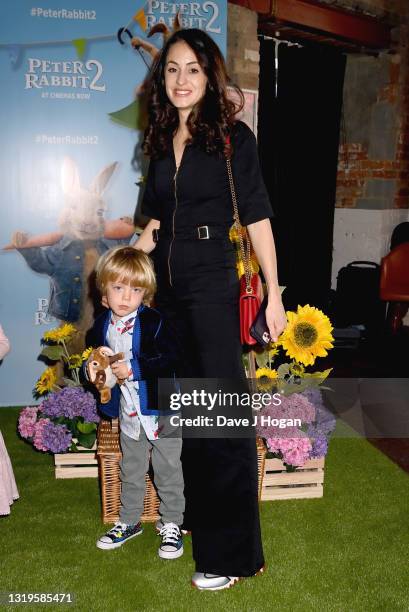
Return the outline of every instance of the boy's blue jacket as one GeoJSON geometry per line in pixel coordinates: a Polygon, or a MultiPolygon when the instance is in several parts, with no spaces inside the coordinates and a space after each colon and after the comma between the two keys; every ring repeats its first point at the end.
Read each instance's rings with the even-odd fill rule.
{"type": "MultiPolygon", "coordinates": [[[[141,304],[134,322],[132,345],[132,355],[131,364],[134,380],[139,380],[140,411],[145,415],[157,415],[164,413],[158,410],[158,378],[175,378],[177,366],[181,356],[180,343],[176,335],[157,310],[141,304]]],[[[107,333],[111,318],[111,312],[109,309],[96,319],[92,328],[88,331],[86,339],[86,346],[98,347],[107,345],[107,333]]],[[[118,417],[121,393],[119,385],[115,385],[111,390],[111,400],[105,404],[99,403],[99,409],[108,416],[114,418],[118,417]]]]}

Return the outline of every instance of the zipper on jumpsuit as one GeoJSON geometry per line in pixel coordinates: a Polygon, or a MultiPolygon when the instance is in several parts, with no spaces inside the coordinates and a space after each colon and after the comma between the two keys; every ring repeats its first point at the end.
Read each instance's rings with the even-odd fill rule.
{"type": "Polygon", "coordinates": [[[175,207],[173,212],[172,223],[172,238],[169,246],[168,261],[169,281],[171,287],[172,285],[172,277],[171,273],[170,260],[172,247],[175,237],[175,216],[177,208],[178,203],[177,194],[177,177],[181,163],[176,168],[175,174],[173,179],[174,183],[175,207]]]}

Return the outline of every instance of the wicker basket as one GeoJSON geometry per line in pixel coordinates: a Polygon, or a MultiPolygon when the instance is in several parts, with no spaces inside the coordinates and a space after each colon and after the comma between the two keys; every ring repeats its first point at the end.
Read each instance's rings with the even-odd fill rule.
{"type": "MultiPolygon", "coordinates": [[[[118,419],[110,421],[102,420],[98,429],[97,459],[99,464],[102,502],[102,519],[104,523],[112,523],[118,520],[119,515],[121,486],[119,462],[122,456],[119,443],[119,432],[118,419]]],[[[148,473],[146,477],[146,489],[144,503],[144,510],[140,521],[147,522],[154,522],[160,518],[158,513],[159,499],[151,478],[148,473]]],[[[262,484],[264,471],[266,449],[262,440],[257,438],[258,485],[259,499],[261,499],[262,484]]]]}
{"type": "MultiPolygon", "coordinates": [[[[112,523],[117,521],[119,517],[121,485],[120,480],[120,468],[119,463],[122,456],[119,441],[119,432],[118,419],[110,421],[102,420],[99,425],[98,432],[97,457],[99,465],[102,503],[102,519],[104,523],[112,523]]],[[[145,478],[146,482],[146,489],[144,503],[144,510],[141,519],[144,522],[154,522],[160,518],[158,513],[159,503],[159,499],[152,481],[148,473],[145,478]]]]}

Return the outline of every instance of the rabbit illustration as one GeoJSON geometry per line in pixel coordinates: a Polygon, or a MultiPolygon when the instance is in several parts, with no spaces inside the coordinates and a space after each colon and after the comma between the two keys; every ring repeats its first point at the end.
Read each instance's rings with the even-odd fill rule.
{"type": "Polygon", "coordinates": [[[85,333],[91,327],[94,315],[94,307],[97,303],[93,280],[96,262],[102,253],[119,243],[129,243],[129,238],[119,239],[109,239],[104,237],[106,204],[101,197],[117,165],[116,161],[100,171],[87,189],[81,188],[78,167],[71,158],[65,158],[62,165],[61,182],[64,195],[64,206],[59,219],[59,224],[61,237],[53,244],[48,246],[26,246],[31,243],[29,236],[22,232],[15,232],[12,238],[12,244],[24,258],[31,269],[40,273],[47,274],[50,278],[50,293],[48,314],[66,322],[73,322],[80,333],[77,335],[75,351],[83,348],[85,333]]]}
{"type": "MultiPolygon", "coordinates": [[[[147,126],[146,107],[144,99],[145,87],[145,82],[141,82],[135,89],[135,99],[125,107],[113,112],[109,113],[110,118],[117,123],[133,130],[137,128],[144,131],[147,126]]],[[[147,34],[148,38],[158,33],[162,34],[164,44],[172,34],[181,28],[180,17],[178,12],[173,21],[173,29],[162,23],[155,24],[147,34]]],[[[136,50],[143,49],[154,61],[158,55],[160,51],[155,45],[143,38],[135,36],[132,37],[131,33],[127,30],[121,29],[131,36],[131,45],[136,50]]],[[[124,44],[121,38],[121,42],[124,44]]]]}

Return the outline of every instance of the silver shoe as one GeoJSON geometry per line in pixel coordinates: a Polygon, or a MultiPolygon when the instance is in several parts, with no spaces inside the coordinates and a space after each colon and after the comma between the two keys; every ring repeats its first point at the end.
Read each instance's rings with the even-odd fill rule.
{"type": "MultiPolygon", "coordinates": [[[[214,591],[229,588],[239,582],[242,578],[238,577],[226,576],[221,576],[207,573],[197,572],[192,576],[192,585],[200,590],[207,590],[214,591]]],[[[265,568],[263,565],[253,576],[258,576],[264,573],[265,568]]]]}
{"type": "Polygon", "coordinates": [[[231,587],[239,581],[240,577],[222,576],[199,572],[195,572],[192,578],[192,585],[200,590],[206,590],[213,591],[225,589],[231,587]]]}

